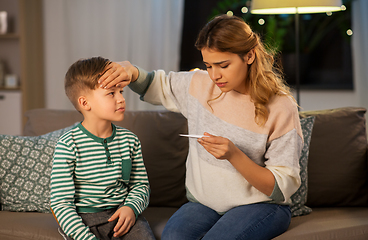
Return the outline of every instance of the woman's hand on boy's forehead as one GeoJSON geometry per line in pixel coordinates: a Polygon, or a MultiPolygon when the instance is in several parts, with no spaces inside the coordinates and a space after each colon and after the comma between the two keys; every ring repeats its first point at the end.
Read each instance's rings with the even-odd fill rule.
{"type": "Polygon", "coordinates": [[[113,62],[109,65],[109,69],[100,77],[99,82],[101,88],[110,88],[113,86],[119,87],[123,87],[127,86],[130,82],[133,74],[131,70],[130,70],[132,65],[127,61],[123,61],[125,62],[113,62]]]}

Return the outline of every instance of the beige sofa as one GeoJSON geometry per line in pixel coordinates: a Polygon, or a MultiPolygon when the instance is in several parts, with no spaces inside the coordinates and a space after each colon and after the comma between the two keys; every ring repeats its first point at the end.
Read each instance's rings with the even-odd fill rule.
{"type": "MultiPolygon", "coordinates": [[[[307,129],[302,128],[306,138],[304,153],[307,166],[301,174],[305,184],[300,195],[295,196],[295,214],[302,214],[293,218],[288,231],[276,238],[277,240],[298,239],[347,239],[368,239],[368,178],[367,145],[365,122],[365,108],[343,108],[330,110],[310,112],[301,112],[300,116],[305,119],[309,116],[315,116],[310,142],[307,129]],[[312,212],[307,214],[311,207],[312,212]]],[[[36,109],[26,113],[27,121],[23,136],[0,136],[0,183],[1,189],[0,240],[37,239],[53,240],[62,239],[57,230],[57,223],[48,211],[48,175],[50,170],[53,145],[59,136],[70,126],[82,119],[81,115],[75,111],[36,109]]],[[[127,112],[124,121],[116,123],[133,131],[141,140],[144,159],[152,189],[150,205],[143,214],[149,222],[158,240],[166,222],[176,209],[186,202],[184,182],[185,174],[185,163],[188,147],[188,139],[179,137],[178,133],[187,133],[186,119],[180,114],[169,112],[127,112]]]]}

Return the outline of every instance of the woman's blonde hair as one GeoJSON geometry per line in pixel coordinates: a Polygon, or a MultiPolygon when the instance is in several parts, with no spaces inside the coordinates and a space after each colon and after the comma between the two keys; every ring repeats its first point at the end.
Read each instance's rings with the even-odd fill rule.
{"type": "Polygon", "coordinates": [[[258,125],[264,125],[268,118],[269,113],[267,109],[267,105],[272,97],[276,95],[288,95],[292,97],[289,89],[285,84],[280,69],[275,66],[274,53],[267,52],[258,34],[254,33],[248,24],[241,18],[235,16],[219,15],[212,20],[200,31],[195,45],[198,50],[207,48],[222,52],[228,52],[236,54],[244,61],[244,57],[250,50],[254,49],[255,53],[255,58],[252,64],[249,65],[248,74],[246,80],[248,91],[255,107],[255,120],[258,125]]]}

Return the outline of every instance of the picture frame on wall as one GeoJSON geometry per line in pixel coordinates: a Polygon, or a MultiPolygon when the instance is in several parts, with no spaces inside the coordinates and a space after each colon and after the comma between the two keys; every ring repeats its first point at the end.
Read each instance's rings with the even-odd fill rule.
{"type": "Polygon", "coordinates": [[[8,88],[15,88],[19,87],[18,80],[18,78],[16,74],[6,74],[5,77],[5,87],[8,88]]]}

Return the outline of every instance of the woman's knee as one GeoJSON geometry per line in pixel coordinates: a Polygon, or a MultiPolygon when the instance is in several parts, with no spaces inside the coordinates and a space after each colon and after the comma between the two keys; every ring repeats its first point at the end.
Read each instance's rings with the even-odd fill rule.
{"type": "Polygon", "coordinates": [[[272,204],[268,210],[267,210],[263,216],[262,215],[251,224],[250,224],[248,229],[243,233],[244,239],[271,239],[284,233],[288,228],[290,224],[291,216],[290,209],[288,206],[276,205],[272,204]]]}
{"type": "Polygon", "coordinates": [[[219,215],[213,210],[201,204],[189,202],[181,207],[178,211],[174,213],[167,223],[162,234],[162,239],[165,240],[176,239],[174,240],[187,239],[199,239],[203,237],[207,232],[217,221],[221,216],[219,215]]]}
{"type": "Polygon", "coordinates": [[[271,239],[287,230],[290,222],[290,211],[288,207],[274,204],[260,203],[261,204],[245,205],[234,208],[227,212],[213,227],[203,239],[251,239],[253,240],[258,239],[271,239]]]}

